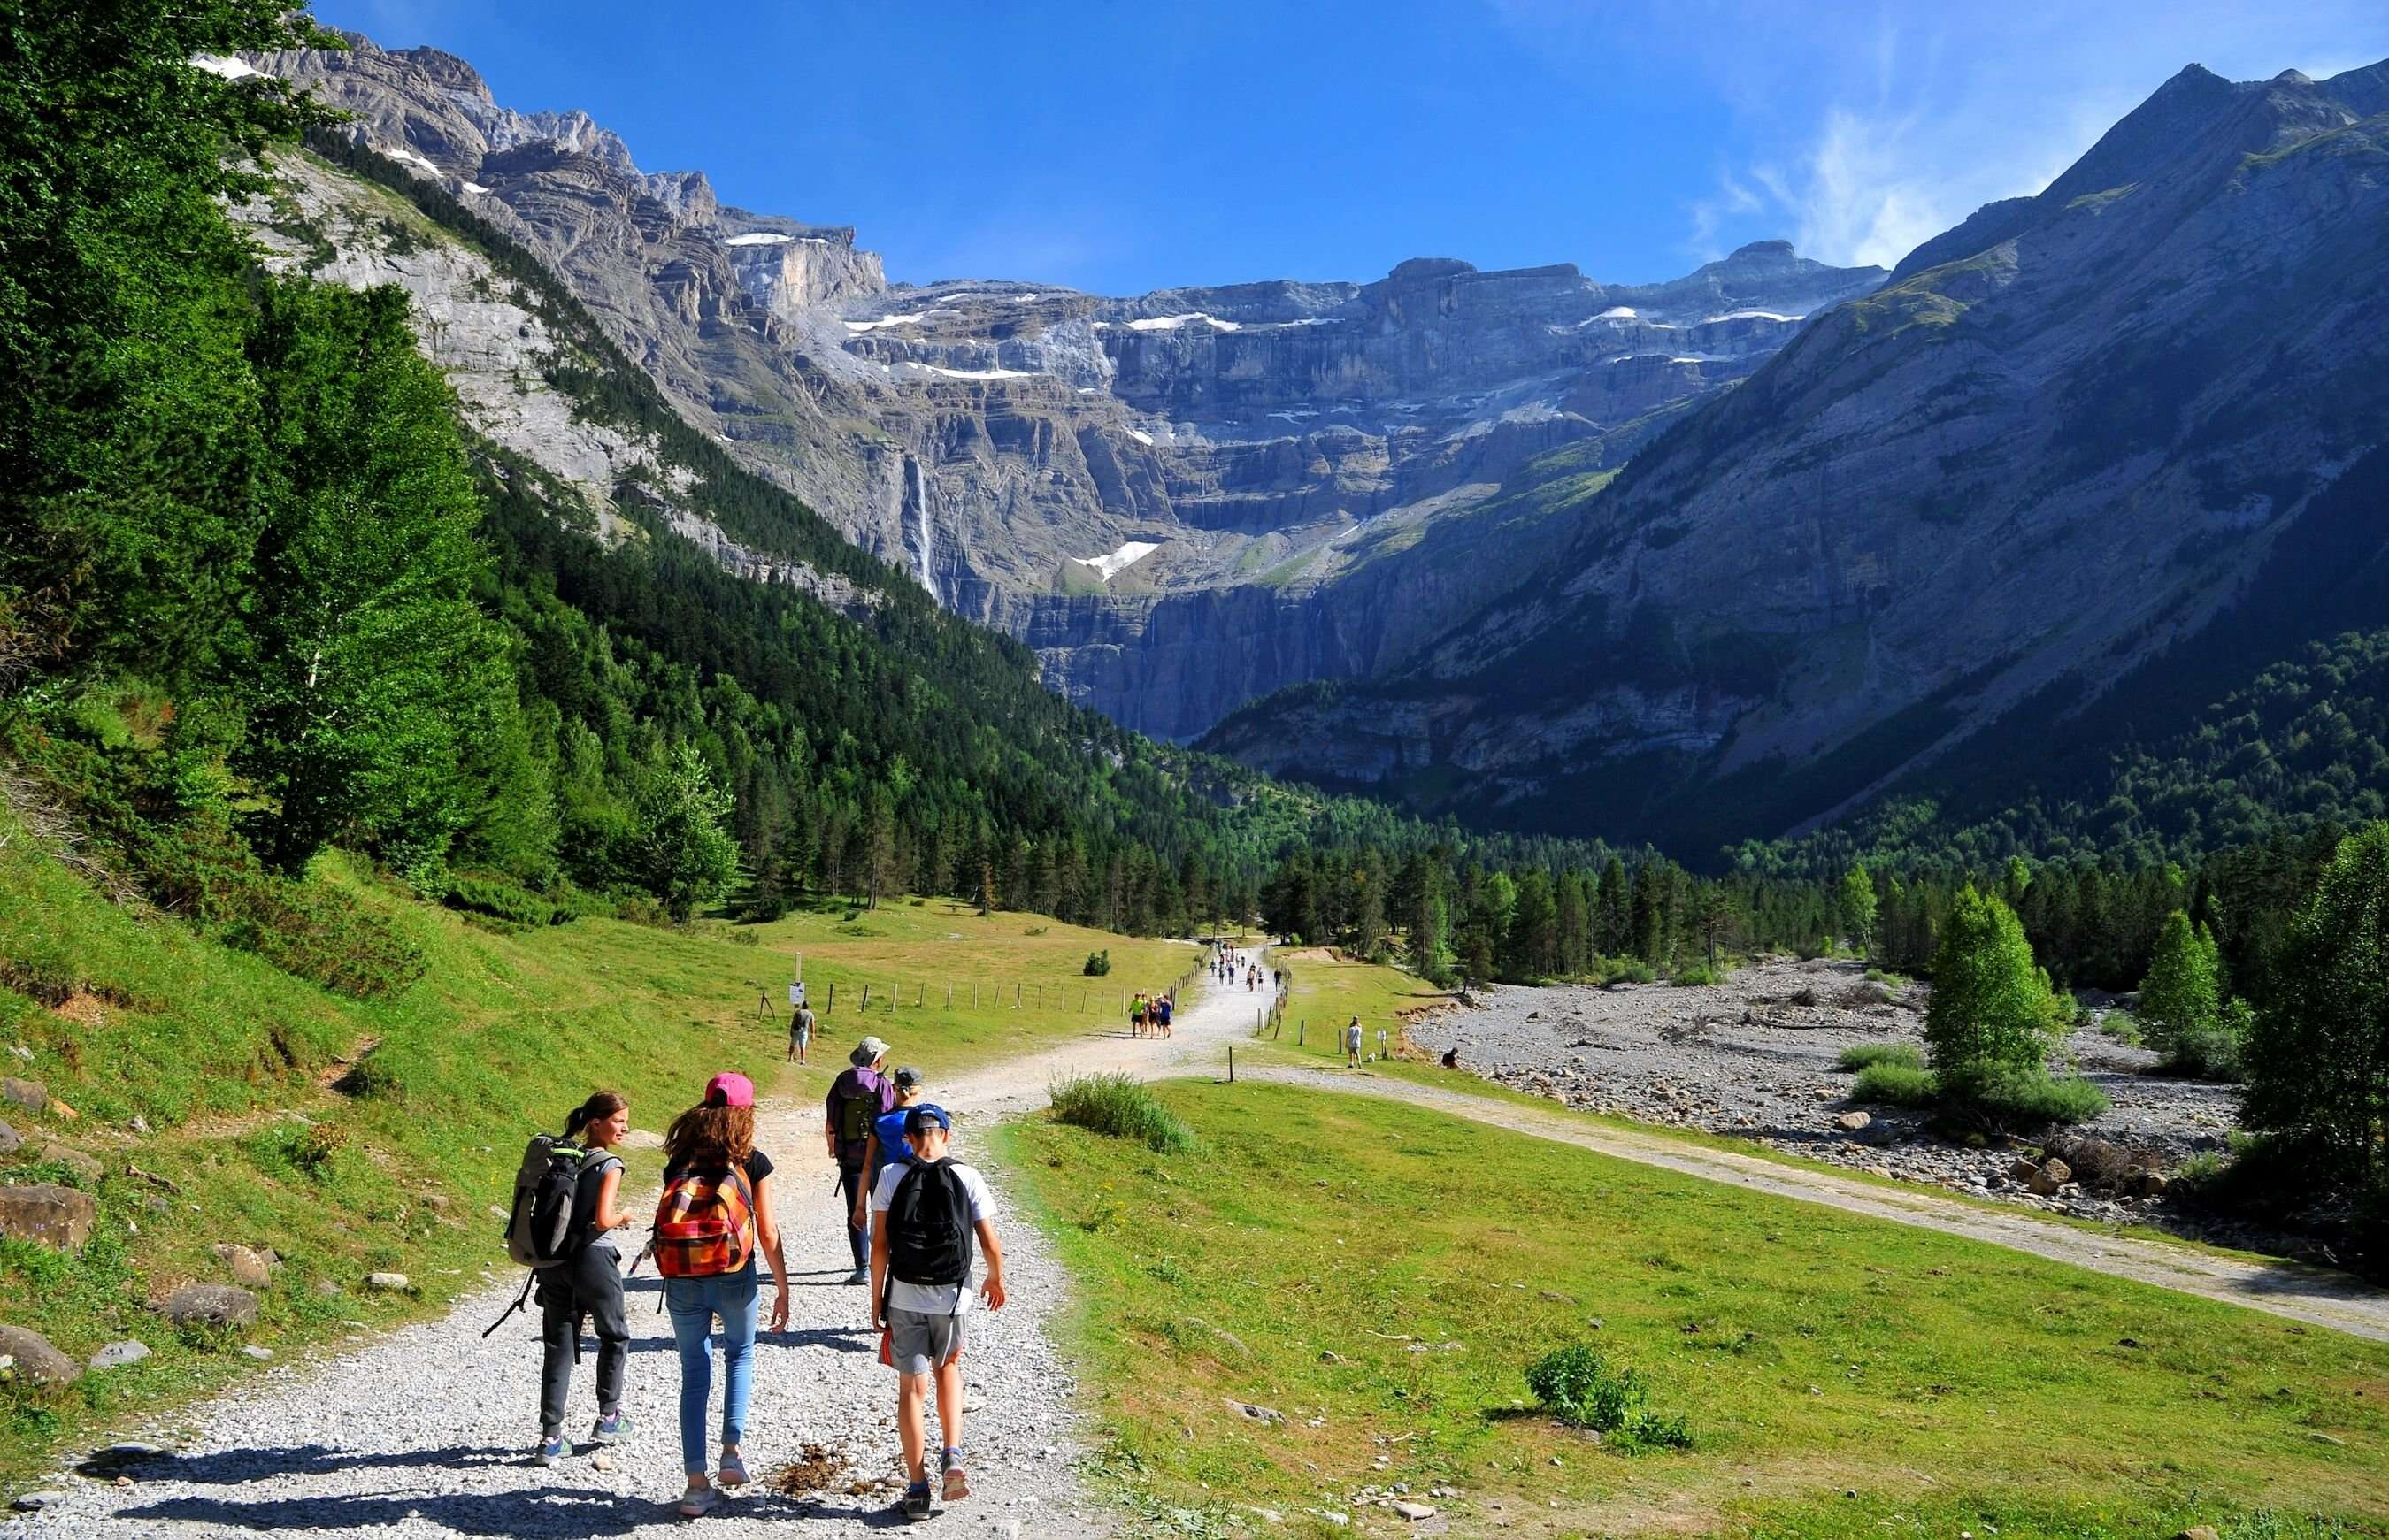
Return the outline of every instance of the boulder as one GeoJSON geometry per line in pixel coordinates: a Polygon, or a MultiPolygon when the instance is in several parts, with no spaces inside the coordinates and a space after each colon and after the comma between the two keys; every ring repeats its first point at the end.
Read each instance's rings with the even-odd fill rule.
{"type": "Polygon", "coordinates": [[[2039,1167],[2030,1160],[2019,1158],[2011,1165],[2006,1173],[2009,1177],[2018,1181],[2028,1182],[2038,1173],[2039,1167]]]}
{"type": "Polygon", "coordinates": [[[1412,1500],[1400,1500],[1392,1505],[1393,1511],[1407,1521],[1414,1521],[1433,1518],[1438,1510],[1432,1505],[1412,1500]]]}
{"type": "Polygon", "coordinates": [[[1240,1402],[1232,1398],[1225,1398],[1225,1404],[1231,1410],[1250,1420],[1272,1426],[1283,1424],[1284,1415],[1276,1409],[1240,1402]]]}
{"type": "Polygon", "coordinates": [[[1,1378],[19,1379],[45,1390],[70,1384],[81,1373],[80,1368],[39,1333],[22,1327],[0,1326],[0,1357],[9,1361],[10,1367],[1,1378]]]}
{"type": "Polygon", "coordinates": [[[2035,1195],[2048,1197],[2056,1195],[2064,1184],[2062,1177],[2054,1174],[2065,1170],[2062,1162],[2051,1162],[2049,1166],[2034,1168],[2024,1179],[2027,1190],[2035,1195]]]}
{"type": "Polygon", "coordinates": [[[93,1354],[87,1361],[87,1368],[93,1370],[103,1370],[130,1366],[151,1356],[151,1350],[144,1343],[136,1340],[126,1340],[107,1344],[93,1354]]]}
{"type": "Polygon", "coordinates": [[[45,1086],[41,1083],[14,1077],[0,1077],[0,1100],[28,1112],[38,1114],[47,1110],[49,1097],[45,1086]]]}
{"type": "Polygon", "coordinates": [[[203,1326],[222,1328],[243,1328],[254,1323],[258,1311],[258,1299],[249,1290],[228,1285],[193,1282],[180,1288],[159,1306],[161,1313],[177,1326],[203,1326]]]}
{"type": "Polygon", "coordinates": [[[96,1189],[104,1174],[103,1163],[97,1158],[83,1151],[57,1142],[48,1142],[41,1149],[38,1158],[43,1162],[65,1166],[71,1173],[75,1186],[87,1190],[96,1189]]]}
{"type": "Polygon", "coordinates": [[[1845,1131],[1855,1132],[1868,1128],[1872,1122],[1871,1114],[1863,1111],[1852,1111],[1841,1114],[1834,1120],[1837,1127],[1845,1131]]]}
{"type": "Polygon", "coordinates": [[[2052,1157],[2046,1161],[2042,1168],[2045,1175],[2055,1183],[2062,1185],[2075,1179],[2075,1172],[2063,1160],[2052,1157]]]}
{"type": "Polygon", "coordinates": [[[1790,997],[1790,1004],[1805,1007],[1815,1007],[1820,1003],[1820,998],[1818,991],[1812,986],[1804,986],[1790,997]]]}
{"type": "Polygon", "coordinates": [[[0,1187],[0,1235],[68,1251],[79,1250],[88,1240],[98,1210],[92,1195],[68,1187],[44,1183],[15,1187],[0,1187]]]}
{"type": "Polygon", "coordinates": [[[2198,1525],[2178,1532],[2173,1540],[2220,1540],[2218,1533],[2212,1525],[2198,1525]]]}
{"type": "Polygon", "coordinates": [[[12,1510],[22,1513],[38,1513],[62,1505],[66,1500],[64,1493],[50,1491],[30,1491],[14,1498],[10,1505],[12,1510]]]}
{"type": "Polygon", "coordinates": [[[369,1290],[387,1292],[406,1292],[413,1287],[408,1275],[401,1272],[385,1271],[367,1274],[363,1281],[369,1290]]]}
{"type": "Polygon", "coordinates": [[[2164,1173],[2153,1170],[2141,1173],[2138,1178],[2137,1189],[2140,1195],[2145,1198],[2159,1198],[2165,1195],[2169,1187],[2169,1179],[2164,1173]]]}
{"type": "Polygon", "coordinates": [[[211,1249],[236,1284],[250,1290],[262,1290],[271,1286],[274,1269],[273,1263],[267,1256],[246,1246],[231,1243],[217,1243],[211,1249]]]}
{"type": "Polygon", "coordinates": [[[14,1153],[23,1144],[22,1137],[9,1125],[4,1121],[0,1121],[0,1155],[14,1153]]]}
{"type": "Polygon", "coordinates": [[[1896,996],[1889,985],[1874,980],[1862,980],[1846,990],[1844,997],[1845,1004],[1864,1006],[1891,1004],[1896,996]]]}

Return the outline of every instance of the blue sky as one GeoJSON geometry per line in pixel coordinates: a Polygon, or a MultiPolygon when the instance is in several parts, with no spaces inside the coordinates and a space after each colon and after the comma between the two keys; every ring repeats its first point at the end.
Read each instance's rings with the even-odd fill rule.
{"type": "Polygon", "coordinates": [[[1609,282],[1666,278],[1751,239],[1783,237],[1823,261],[1885,262],[1991,198],[2037,191],[2119,116],[2189,61],[2245,80],[2296,67],[2319,77],[2389,56],[2389,5],[2318,0],[2280,7],[2189,0],[1979,6],[1532,0],[1015,3],[627,4],[588,0],[319,0],[318,16],[394,47],[430,43],[474,62],[503,103],[528,110],[580,107],[622,135],[644,170],[704,169],[727,202],[857,230],[896,279],[1007,276],[1125,295],[1158,286],[1274,277],[1372,279],[1410,255],[1460,256],[1487,268],[1568,261],[1609,282]]]}

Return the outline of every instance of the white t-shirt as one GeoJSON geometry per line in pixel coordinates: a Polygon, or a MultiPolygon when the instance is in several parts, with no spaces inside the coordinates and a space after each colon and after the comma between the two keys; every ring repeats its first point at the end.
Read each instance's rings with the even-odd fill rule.
{"type": "Polygon", "coordinates": [[[788,1000],[791,1007],[802,1007],[806,1002],[806,987],[802,982],[791,982],[788,986],[788,1000]]]}
{"type": "MultiPolygon", "coordinates": [[[[918,1285],[890,1278],[888,1285],[888,1306],[923,1314],[953,1315],[967,1313],[975,1297],[969,1282],[958,1285],[918,1285]]],[[[972,1166],[949,1160],[949,1166],[962,1180],[968,1197],[971,1224],[993,1219],[995,1209],[992,1194],[982,1175],[972,1166]]],[[[869,1203],[873,1215],[883,1215],[890,1209],[896,1189],[907,1173],[917,1168],[910,1164],[895,1163],[882,1170],[869,1203]]]]}

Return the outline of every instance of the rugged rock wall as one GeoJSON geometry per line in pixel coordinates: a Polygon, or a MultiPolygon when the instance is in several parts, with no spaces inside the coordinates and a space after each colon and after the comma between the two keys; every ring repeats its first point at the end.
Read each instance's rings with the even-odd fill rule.
{"type": "Polygon", "coordinates": [[[525,114],[499,105],[469,64],[436,50],[383,51],[359,37],[351,51],[253,57],[249,66],[302,81],[353,115],[359,136],[444,185],[545,259],[689,418],[960,611],[1033,641],[1056,688],[1158,736],[1192,736],[1253,694],[1310,679],[1359,677],[1394,665],[1524,574],[1521,560],[1550,550],[1598,478],[1679,412],[1748,375],[1815,312],[1873,288],[1879,269],[1831,270],[1766,242],[1664,286],[1606,286],[1565,265],[1486,274],[1453,259],[1414,259],[1374,284],[1258,283],[1110,299],[1007,281],[892,286],[852,232],[722,206],[702,172],[645,173],[621,140],[577,112],[525,114]]]}

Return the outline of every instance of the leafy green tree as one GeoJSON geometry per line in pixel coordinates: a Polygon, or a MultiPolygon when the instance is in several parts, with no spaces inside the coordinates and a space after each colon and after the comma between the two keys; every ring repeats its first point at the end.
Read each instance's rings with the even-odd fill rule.
{"type": "Polygon", "coordinates": [[[1878,914],[1877,897],[1871,873],[1862,862],[1852,866],[1843,878],[1836,896],[1845,929],[1863,957],[1868,954],[1878,914]]]}
{"type": "Polygon", "coordinates": [[[480,515],[446,385],[415,349],[403,291],[391,287],[360,293],[297,280],[267,282],[252,353],[262,364],[261,428],[273,455],[260,472],[257,500],[267,515],[254,560],[258,579],[248,615],[251,730],[238,762],[279,801],[266,842],[274,863],[295,872],[328,840],[350,837],[404,870],[438,861],[490,799],[472,771],[536,781],[528,751],[484,753],[492,741],[517,733],[515,683],[502,632],[482,616],[472,594],[487,566],[477,534],[480,515]]]}
{"type": "Polygon", "coordinates": [[[2255,1018],[2247,1047],[2242,1120],[2250,1129],[2286,1136],[2311,1152],[2328,1179],[2351,1181],[2389,1200],[2389,823],[2375,823],[2343,842],[2291,928],[2277,965],[2275,991],[2255,1018]]]}
{"type": "Polygon", "coordinates": [[[1449,981],[1454,962],[1449,944],[1449,918],[1447,902],[1440,891],[1431,885],[1422,894],[1409,927],[1410,963],[1413,972],[1423,977],[1440,983],[1449,981]]]}
{"type": "Polygon", "coordinates": [[[1933,965],[1933,989],[1924,1029],[1932,1067],[1948,1081],[1954,1076],[2043,1073],[2047,1053],[2063,1020],[2046,975],[2038,967],[2015,915],[1997,897],[1982,894],[1969,884],[1955,896],[1933,965]]]}
{"type": "Polygon", "coordinates": [[[2204,927],[2194,926],[2186,912],[2177,910],[2170,914],[2159,934],[2150,967],[2140,985],[2140,1001],[2133,1015],[2145,1031],[2150,1046],[2174,1066],[2200,1073],[2223,1065],[2232,1055],[2221,1052],[2223,1033],[2222,1002],[2219,996],[2217,949],[2213,937],[2204,927]]]}
{"type": "Polygon", "coordinates": [[[737,876],[737,846],[728,825],[733,803],[729,793],[717,785],[704,758],[693,743],[683,743],[648,772],[639,796],[631,850],[622,863],[634,881],[659,901],[673,920],[685,923],[698,907],[719,897],[737,876]]]}

